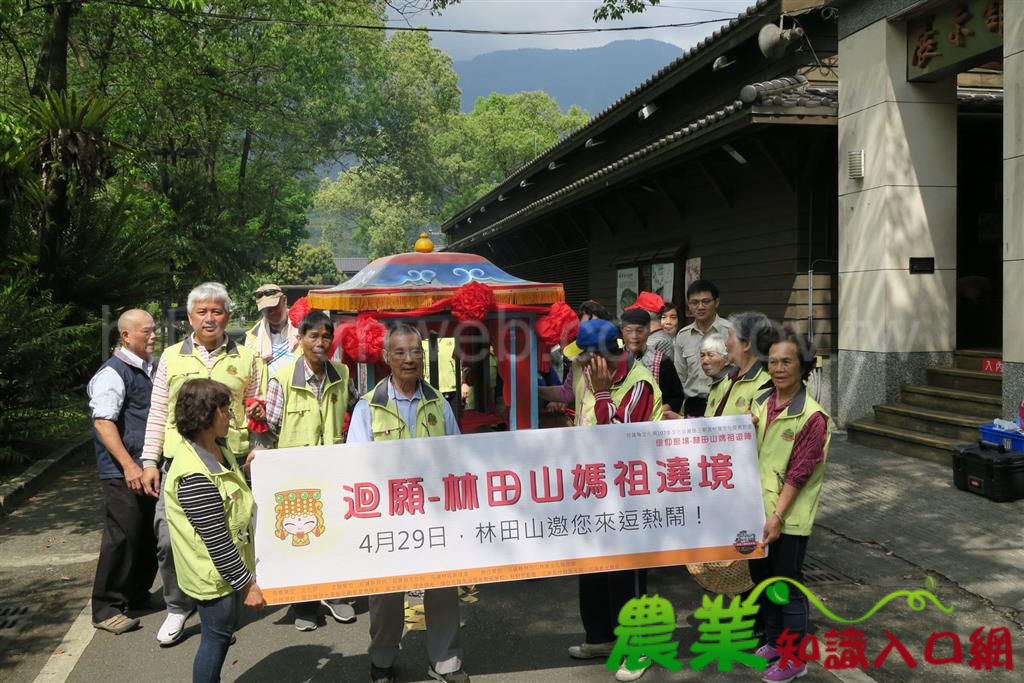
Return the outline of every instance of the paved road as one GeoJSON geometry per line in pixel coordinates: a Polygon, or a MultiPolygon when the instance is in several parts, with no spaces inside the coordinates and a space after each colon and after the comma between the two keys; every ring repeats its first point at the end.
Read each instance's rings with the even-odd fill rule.
{"type": "MultiPolygon", "coordinates": [[[[828,672],[816,664],[804,681],[991,680],[997,672],[977,672],[966,665],[931,666],[921,656],[929,633],[946,629],[961,636],[968,659],[968,635],[978,627],[1007,627],[1023,657],[1024,537],[1020,528],[1024,503],[998,504],[952,489],[948,468],[838,442],[834,443],[819,522],[810,544],[813,589],[829,610],[841,617],[861,616],[889,591],[924,589],[927,574],[939,580],[934,593],[954,611],[947,615],[931,607],[920,614],[895,601],[859,627],[866,633],[869,659],[875,658],[887,642],[884,629],[896,634],[920,664],[909,670],[895,654],[878,670],[828,672]]],[[[98,491],[88,459],[70,466],[64,475],[0,525],[0,604],[38,605],[19,636],[0,640],[0,681],[186,681],[199,638],[198,621],[190,621],[185,639],[175,647],[161,650],[154,639],[163,613],[145,614],[141,631],[117,637],[91,629],[87,613],[75,622],[87,604],[101,521],[98,491]]],[[[465,604],[466,667],[476,681],[516,683],[530,681],[611,681],[601,662],[573,662],[564,649],[580,640],[574,577],[481,586],[477,603],[465,604]]],[[[364,681],[368,670],[366,601],[355,625],[328,623],[313,633],[297,633],[285,608],[271,608],[244,624],[224,668],[224,681],[364,681]]],[[[680,652],[687,655],[698,634],[692,614],[703,594],[680,568],[652,571],[649,587],[676,605],[680,652]]],[[[403,680],[425,681],[425,645],[422,631],[409,631],[398,668],[403,680]]],[[[694,673],[688,666],[677,673],[653,669],[643,681],[709,680],[759,680],[752,670],[694,673]]],[[[815,610],[813,629],[824,646],[827,632],[839,625],[815,610]]]]}

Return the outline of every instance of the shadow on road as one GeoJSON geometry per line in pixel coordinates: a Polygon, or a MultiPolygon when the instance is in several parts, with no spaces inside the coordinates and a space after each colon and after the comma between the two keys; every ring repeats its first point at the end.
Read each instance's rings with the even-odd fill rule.
{"type": "Polygon", "coordinates": [[[96,478],[94,460],[88,457],[65,462],[61,471],[37,494],[26,500],[10,515],[0,519],[0,606],[30,605],[36,608],[11,635],[0,639],[0,681],[31,680],[60,644],[69,626],[82,610],[91,589],[103,518],[100,486],[96,478]]]}
{"type": "Polygon", "coordinates": [[[103,512],[101,490],[92,457],[83,457],[66,464],[64,470],[54,477],[52,483],[44,484],[41,491],[26,500],[9,516],[0,518],[0,537],[5,545],[13,539],[25,537],[33,537],[27,543],[34,546],[38,540],[44,548],[50,548],[56,535],[69,535],[95,534],[98,549],[98,529],[102,528],[103,512]]]}

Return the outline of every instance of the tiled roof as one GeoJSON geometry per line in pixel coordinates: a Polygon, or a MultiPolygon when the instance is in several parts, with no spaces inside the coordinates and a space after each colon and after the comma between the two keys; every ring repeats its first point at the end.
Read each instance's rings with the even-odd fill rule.
{"type": "Polygon", "coordinates": [[[369,259],[365,257],[340,257],[334,259],[334,264],[339,271],[347,273],[352,272],[357,272],[369,264],[369,259]]]}
{"type": "MultiPolygon", "coordinates": [[[[517,169],[487,195],[494,194],[514,178],[535,165],[542,159],[560,150],[567,149],[579,144],[591,135],[590,129],[628,102],[635,99],[663,79],[706,51],[720,39],[740,26],[761,16],[764,8],[776,0],[757,0],[756,3],[687,50],[678,58],[662,68],[590,119],[587,123],[573,131],[560,141],[517,169]]],[[[460,212],[445,222],[446,226],[451,225],[460,212]]],[[[476,201],[469,205],[474,206],[476,201]]]]}
{"type": "Polygon", "coordinates": [[[977,88],[963,88],[958,88],[958,107],[960,111],[1001,112],[1003,108],[1003,101],[1004,93],[1002,89],[977,88]]]}
{"type": "Polygon", "coordinates": [[[688,142],[690,138],[720,122],[742,111],[750,110],[768,114],[775,113],[799,114],[805,112],[811,115],[836,115],[838,107],[838,94],[836,88],[810,87],[806,78],[802,74],[749,85],[742,87],[737,100],[706,114],[671,133],[592,173],[583,177],[495,222],[482,230],[450,244],[448,248],[453,249],[475,242],[501,231],[502,227],[553,202],[573,193],[598,180],[614,174],[640,160],[688,142]]]}

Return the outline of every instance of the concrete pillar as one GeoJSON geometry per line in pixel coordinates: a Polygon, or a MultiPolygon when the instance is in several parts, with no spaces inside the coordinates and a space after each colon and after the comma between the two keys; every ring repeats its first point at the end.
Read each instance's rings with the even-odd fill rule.
{"type": "Polygon", "coordinates": [[[836,419],[841,425],[869,414],[873,405],[894,400],[903,384],[923,382],[927,366],[950,365],[956,341],[956,146],[957,124],[956,84],[954,76],[937,83],[907,83],[907,42],[905,25],[881,20],[865,27],[839,41],[840,83],[838,135],[839,153],[839,309],[838,408],[836,419]],[[851,180],[848,171],[848,152],[864,151],[864,178],[851,180]],[[934,274],[909,274],[909,257],[934,257],[934,274]]]}
{"type": "Polygon", "coordinates": [[[1005,418],[1013,416],[1024,392],[1024,310],[1021,306],[1021,298],[1024,293],[1024,2],[1004,2],[1004,38],[1003,53],[1004,75],[1003,146],[1003,215],[1004,237],[1003,260],[1003,400],[1005,418]]]}

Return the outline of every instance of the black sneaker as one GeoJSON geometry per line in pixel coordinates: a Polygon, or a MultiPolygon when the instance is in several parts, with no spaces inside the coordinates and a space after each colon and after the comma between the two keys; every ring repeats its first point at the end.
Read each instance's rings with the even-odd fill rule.
{"type": "Polygon", "coordinates": [[[394,683],[395,680],[394,667],[381,668],[371,663],[370,679],[371,683],[394,683]]]}

